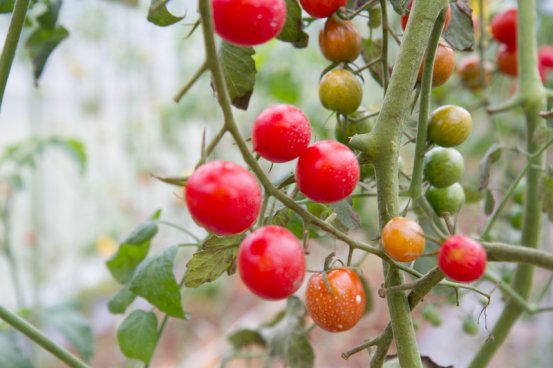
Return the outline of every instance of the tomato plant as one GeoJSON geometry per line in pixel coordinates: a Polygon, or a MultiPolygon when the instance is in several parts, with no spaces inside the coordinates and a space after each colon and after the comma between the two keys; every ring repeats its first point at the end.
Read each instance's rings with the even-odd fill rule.
{"type": "Polygon", "coordinates": [[[361,36],[355,25],[352,21],[339,19],[337,16],[331,16],[326,20],[324,28],[319,32],[319,47],[325,58],[332,62],[352,62],[359,56],[362,46],[362,41],[361,36]]]}
{"type": "Polygon", "coordinates": [[[239,165],[230,162],[220,161],[211,161],[199,167],[187,181],[185,189],[185,199],[188,210],[195,221],[208,230],[217,234],[224,235],[241,233],[253,225],[258,216],[261,205],[261,191],[255,176],[239,165]]]}
{"type": "Polygon", "coordinates": [[[357,158],[350,148],[336,141],[319,141],[305,150],[300,157],[297,163],[295,174],[297,184],[302,193],[307,197],[315,201],[326,203],[336,202],[346,198],[353,192],[359,180],[360,174],[360,167],[357,158]]]}
{"type": "Polygon", "coordinates": [[[478,280],[484,273],[486,269],[487,259],[486,252],[480,243],[468,237],[460,235],[456,235],[449,238],[441,245],[438,257],[438,262],[441,270],[450,278],[456,281],[463,282],[472,282],[478,280]]]}
{"type": "Polygon", "coordinates": [[[501,43],[506,45],[509,50],[516,50],[517,40],[517,9],[509,9],[503,11],[499,13],[492,19],[491,24],[491,30],[492,34],[497,41],[501,43]]]}
{"type": "Polygon", "coordinates": [[[305,273],[305,259],[302,245],[294,235],[287,229],[279,226],[266,226],[257,229],[246,237],[240,245],[237,257],[237,266],[241,279],[252,292],[264,299],[275,300],[287,298],[298,290],[302,283],[305,273]]]}
{"type": "Polygon", "coordinates": [[[329,17],[341,7],[343,7],[347,4],[347,0],[300,0],[301,5],[304,10],[309,14],[314,17],[319,18],[324,18],[329,17]]]}
{"type": "Polygon", "coordinates": [[[265,109],[256,119],[252,131],[252,140],[254,149],[259,155],[268,160],[274,162],[285,162],[297,158],[308,146],[311,134],[311,126],[305,114],[299,109],[290,105],[275,105],[265,109]]]}
{"type": "Polygon", "coordinates": [[[365,309],[366,297],[360,278],[353,270],[347,269],[335,269],[329,271],[324,275],[318,272],[313,274],[309,279],[306,291],[305,300],[306,307],[309,315],[318,326],[329,332],[341,332],[346,331],[352,328],[358,323],[362,316],[365,309]],[[326,283],[325,276],[328,281],[326,283]]]}
{"type": "Polygon", "coordinates": [[[424,252],[426,242],[424,236],[424,232],[420,225],[414,221],[403,217],[394,217],[386,224],[382,230],[381,236],[383,248],[390,257],[397,261],[404,262],[409,262],[414,260],[424,252]]]}
{"type": "Polygon", "coordinates": [[[460,152],[452,148],[447,148],[437,147],[426,153],[424,161],[424,175],[427,181],[433,186],[441,188],[449,186],[458,181],[464,173],[464,159],[460,152]]]}
{"type": "MultiPolygon", "coordinates": [[[[432,86],[436,87],[442,85],[449,80],[453,73],[455,69],[455,55],[451,47],[444,43],[440,43],[437,48],[436,53],[434,64],[432,80],[432,86]]],[[[424,69],[424,59],[420,66],[417,81],[421,82],[424,69]]]]}
{"type": "Polygon", "coordinates": [[[361,103],[363,95],[362,85],[358,78],[351,72],[345,69],[335,69],[324,75],[320,82],[319,91],[319,97],[323,106],[328,109],[346,115],[355,112],[361,103]]]}
{"type": "Polygon", "coordinates": [[[440,107],[433,111],[429,125],[428,130],[429,139],[433,142],[443,147],[451,147],[459,145],[467,139],[472,130],[472,118],[470,113],[465,109],[459,106],[451,105],[446,105],[440,107]]]}

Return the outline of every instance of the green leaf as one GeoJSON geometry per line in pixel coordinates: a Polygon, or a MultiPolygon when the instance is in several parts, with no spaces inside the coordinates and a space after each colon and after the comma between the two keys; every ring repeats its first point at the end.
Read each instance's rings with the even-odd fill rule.
{"type": "Polygon", "coordinates": [[[233,274],[236,269],[236,255],[238,247],[245,235],[243,234],[226,237],[218,237],[214,235],[210,236],[204,243],[199,251],[195,253],[186,265],[187,269],[184,281],[185,286],[191,288],[195,288],[207,282],[211,282],[217,279],[225,272],[229,275],[233,274]]]}
{"type": "Polygon", "coordinates": [[[132,304],[136,297],[136,295],[129,290],[128,285],[126,285],[118,291],[108,302],[108,308],[111,314],[124,314],[127,308],[132,304]]]}
{"type": "Polygon", "coordinates": [[[229,341],[232,345],[235,350],[239,350],[244,347],[252,345],[256,345],[265,346],[265,341],[259,332],[255,330],[247,329],[242,329],[244,330],[239,330],[231,334],[228,338],[229,341]]]}
{"type": "Polygon", "coordinates": [[[129,285],[129,290],[133,293],[144,298],[149,302],[160,310],[173,317],[185,319],[185,315],[182,308],[180,288],[175,278],[173,271],[173,264],[177,250],[177,246],[173,246],[160,253],[145,260],[137,269],[129,285]]]}
{"type": "Polygon", "coordinates": [[[488,188],[485,192],[484,208],[484,212],[486,215],[490,215],[494,210],[495,206],[495,200],[492,193],[488,188]]]}
{"type": "Polygon", "coordinates": [[[9,331],[0,331],[0,367],[19,368],[32,368],[31,362],[29,360],[24,354],[17,343],[15,335],[9,331]]]}
{"type": "Polygon", "coordinates": [[[158,230],[157,224],[152,221],[148,221],[137,228],[132,232],[124,242],[120,244],[118,250],[106,263],[107,266],[115,280],[122,284],[126,284],[131,280],[136,268],[146,256],[149,250],[151,240],[156,234],[158,230]]]}
{"type": "Polygon", "coordinates": [[[45,143],[52,145],[57,146],[66,152],[80,167],[81,171],[85,170],[87,162],[87,157],[83,142],[77,139],[70,138],[56,137],[52,137],[45,143]]]}
{"type": "Polygon", "coordinates": [[[346,199],[342,201],[330,204],[330,206],[335,212],[337,216],[337,222],[348,230],[357,229],[361,226],[359,215],[355,212],[350,204],[346,199]]]}
{"type": "Polygon", "coordinates": [[[283,28],[277,37],[279,40],[290,43],[297,48],[304,48],[308,46],[309,36],[303,31],[302,10],[297,0],[286,0],[286,20],[283,28]]]}
{"type": "Polygon", "coordinates": [[[493,144],[488,150],[484,156],[480,165],[480,179],[479,190],[481,191],[487,188],[489,183],[489,180],[491,172],[491,165],[499,160],[501,156],[502,147],[495,144],[493,144]]]}
{"type": "Polygon", "coordinates": [[[466,204],[475,203],[481,201],[484,196],[485,195],[474,186],[470,185],[463,185],[463,189],[465,193],[466,200],[466,204]]]}
{"type": "Polygon", "coordinates": [[[541,196],[543,203],[543,210],[547,215],[550,221],[553,222],[553,176],[544,176],[542,180],[541,192],[541,196]]]}
{"type": "Polygon", "coordinates": [[[158,338],[157,331],[157,316],[152,312],[147,312],[140,310],[134,311],[126,318],[118,329],[117,334],[118,343],[123,354],[128,358],[140,360],[147,364],[150,361],[156,347],[158,338]]]}
{"type": "Polygon", "coordinates": [[[407,8],[409,1],[410,0],[390,0],[390,4],[391,3],[393,8],[396,13],[402,16],[406,14],[407,14],[407,8]]]}
{"type": "MultiPolygon", "coordinates": [[[[297,213],[290,209],[285,207],[277,211],[273,217],[269,220],[271,224],[280,226],[284,227],[290,231],[299,239],[303,239],[304,235],[304,221],[297,213]]],[[[324,212],[329,214],[332,212],[326,206],[317,203],[313,203],[308,205],[308,210],[313,213],[312,208],[318,211],[322,208],[324,212]]],[[[311,228],[309,228],[309,237],[314,239],[321,237],[318,233],[311,228]]],[[[319,217],[322,212],[316,212],[315,215],[319,217]]]]}
{"type": "Polygon", "coordinates": [[[40,315],[41,320],[44,325],[60,332],[78,351],[85,361],[90,361],[94,351],[95,345],[94,336],[89,321],[83,316],[74,303],[63,303],[43,310],[40,315]]]}
{"type": "Polygon", "coordinates": [[[15,0],[0,0],[0,14],[10,13],[14,10],[13,9],[15,3],[15,0]]]}
{"type": "Polygon", "coordinates": [[[30,55],[33,66],[33,72],[35,83],[37,84],[43,71],[49,56],[58,45],[70,35],[67,29],[62,26],[59,26],[52,29],[49,29],[41,27],[36,28],[30,35],[27,40],[25,45],[30,55]]]}
{"type": "Polygon", "coordinates": [[[170,13],[166,6],[168,0],[151,0],[151,2],[147,18],[148,21],[158,26],[164,27],[169,26],[178,22],[182,20],[185,16],[176,16],[170,13]]]}
{"type": "Polygon", "coordinates": [[[107,0],[114,3],[118,3],[131,7],[137,7],[139,4],[139,0],[107,0]]]}
{"type": "Polygon", "coordinates": [[[219,58],[223,69],[225,80],[232,103],[236,107],[243,110],[247,109],[255,85],[256,69],[253,57],[255,53],[254,49],[250,47],[241,47],[230,44],[226,42],[223,42],[219,51],[219,58]]]}
{"type": "Polygon", "coordinates": [[[62,0],[50,0],[43,3],[47,6],[46,7],[45,11],[40,14],[36,19],[40,27],[50,30],[55,29],[62,4],[62,0]]]}
{"type": "MultiPolygon", "coordinates": [[[[380,57],[382,49],[382,38],[376,38],[374,39],[363,39],[362,48],[362,53],[361,53],[363,60],[367,63],[371,62],[376,59],[380,57]]],[[[382,63],[377,63],[372,65],[369,69],[370,74],[378,84],[382,86],[383,82],[383,70],[382,63]]]]}
{"type": "Polygon", "coordinates": [[[474,50],[475,41],[474,34],[474,27],[472,17],[472,10],[469,5],[467,0],[458,0],[455,2],[450,3],[451,13],[451,17],[449,25],[443,35],[446,41],[451,45],[453,49],[460,51],[470,51],[474,50]]]}

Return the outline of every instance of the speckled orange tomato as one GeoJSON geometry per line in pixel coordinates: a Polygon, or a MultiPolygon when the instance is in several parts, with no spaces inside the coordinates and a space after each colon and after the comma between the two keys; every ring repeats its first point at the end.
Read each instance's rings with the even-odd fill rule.
{"type": "Polygon", "coordinates": [[[308,313],[316,324],[323,329],[332,332],[340,332],[348,330],[355,326],[361,318],[365,309],[366,298],[362,283],[358,275],[353,271],[349,269],[337,269],[327,272],[328,281],[328,285],[325,283],[322,272],[313,274],[307,285],[305,302],[308,313]]]}
{"type": "MultiPolygon", "coordinates": [[[[432,80],[432,86],[435,87],[443,85],[450,78],[454,71],[455,67],[455,55],[453,49],[448,45],[444,43],[440,43],[437,48],[436,53],[434,64],[432,80]]],[[[423,73],[425,60],[423,59],[420,66],[417,81],[421,82],[423,73]]]]}
{"type": "Polygon", "coordinates": [[[420,225],[414,221],[403,217],[394,217],[386,224],[382,231],[381,236],[382,242],[384,249],[389,256],[395,260],[401,262],[409,262],[414,260],[424,252],[425,244],[424,232],[420,225]]]}

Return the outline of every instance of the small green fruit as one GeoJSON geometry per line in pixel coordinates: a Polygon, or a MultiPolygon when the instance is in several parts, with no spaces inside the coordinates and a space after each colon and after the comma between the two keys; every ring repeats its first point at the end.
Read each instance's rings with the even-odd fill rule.
{"type": "Polygon", "coordinates": [[[464,160],[462,155],[455,148],[447,148],[437,147],[426,153],[424,160],[424,175],[427,181],[432,185],[439,188],[445,188],[455,183],[462,177],[464,170],[464,160]]]}
{"type": "Polygon", "coordinates": [[[430,187],[427,191],[425,195],[426,198],[433,209],[438,216],[442,216],[447,213],[453,215],[457,213],[465,202],[465,196],[463,188],[459,183],[454,183],[453,185],[443,188],[430,187]]]}

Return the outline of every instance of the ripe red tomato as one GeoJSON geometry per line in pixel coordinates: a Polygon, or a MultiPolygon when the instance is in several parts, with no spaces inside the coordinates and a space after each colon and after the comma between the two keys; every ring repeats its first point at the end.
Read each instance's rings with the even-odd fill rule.
{"type": "Polygon", "coordinates": [[[516,49],[510,50],[506,45],[501,45],[497,55],[497,64],[498,68],[503,74],[515,77],[518,75],[518,54],[516,49]]]}
{"type": "Polygon", "coordinates": [[[487,261],[487,257],[486,252],[482,245],[474,240],[468,237],[460,235],[456,235],[447,239],[441,246],[438,256],[438,264],[443,273],[455,281],[464,282],[470,282],[478,280],[485,272],[487,261]]]}
{"type": "Polygon", "coordinates": [[[517,38],[517,9],[508,9],[498,14],[492,19],[491,26],[491,30],[494,37],[497,41],[506,45],[511,50],[516,50],[517,38]]]}
{"type": "Polygon", "coordinates": [[[297,163],[295,174],[296,181],[299,188],[304,195],[312,200],[324,203],[330,203],[339,201],[349,196],[354,190],[359,180],[360,174],[360,167],[357,158],[350,148],[338,142],[327,140],[325,141],[320,141],[307,148],[300,157],[297,163]]]}
{"type": "Polygon", "coordinates": [[[305,114],[299,109],[293,106],[281,104],[272,106],[264,110],[255,120],[252,133],[252,138],[254,150],[261,156],[266,159],[273,162],[285,162],[294,159],[300,155],[308,146],[311,134],[311,126],[305,114]]]}
{"type": "Polygon", "coordinates": [[[342,20],[335,16],[332,16],[327,19],[323,30],[319,34],[319,46],[325,58],[332,62],[352,62],[359,56],[362,46],[362,41],[361,36],[354,23],[348,20],[342,20]]]}
{"type": "Polygon", "coordinates": [[[302,284],[305,274],[305,259],[303,247],[299,240],[286,228],[271,225],[262,227],[247,236],[242,242],[239,248],[237,258],[237,266],[241,279],[250,291],[262,298],[270,300],[284,299],[295,293],[302,284]]]}
{"type": "Polygon", "coordinates": [[[309,315],[318,326],[330,332],[340,332],[348,330],[355,326],[362,316],[365,309],[366,298],[362,283],[357,274],[353,271],[349,269],[336,269],[327,273],[329,288],[325,282],[322,273],[314,273],[309,280],[306,291],[305,303],[309,315]]]}
{"type": "Polygon", "coordinates": [[[304,10],[312,16],[318,18],[325,18],[330,16],[341,7],[346,6],[348,0],[300,0],[301,5],[304,10]]]}
{"type": "Polygon", "coordinates": [[[212,16],[215,30],[220,37],[229,42],[241,46],[252,46],[261,44],[266,42],[278,35],[283,28],[286,18],[286,5],[284,0],[211,0],[212,10],[212,16]]]}
{"type": "MultiPolygon", "coordinates": [[[[413,0],[411,0],[408,5],[408,10],[409,12],[405,15],[401,17],[401,25],[403,30],[405,30],[408,22],[410,11],[412,7],[413,0]]],[[[442,31],[443,32],[447,29],[450,21],[451,15],[451,9],[449,4],[444,25],[442,31]]]]}
{"type": "MultiPolygon", "coordinates": [[[[432,86],[435,87],[442,85],[450,78],[454,71],[456,62],[455,58],[455,54],[452,48],[448,45],[444,43],[440,43],[437,48],[434,63],[432,81],[432,86]]],[[[417,81],[421,81],[423,76],[424,66],[425,60],[423,59],[420,66],[417,81]]]]}
{"type": "Polygon", "coordinates": [[[547,76],[553,68],[553,46],[544,46],[539,49],[538,54],[538,65],[540,74],[542,81],[547,81],[547,76]]]}
{"type": "Polygon", "coordinates": [[[425,244],[424,232],[418,223],[403,217],[394,217],[386,224],[381,233],[382,245],[387,254],[393,259],[400,262],[409,262],[414,260],[424,252],[425,244]]]}
{"type": "Polygon", "coordinates": [[[196,222],[211,232],[221,235],[227,235],[240,233],[251,227],[259,215],[261,204],[261,191],[258,183],[254,175],[244,168],[234,163],[223,161],[211,161],[198,168],[186,183],[185,192],[186,204],[191,215],[196,222]]]}
{"type": "Polygon", "coordinates": [[[462,59],[457,68],[457,72],[464,86],[474,92],[478,91],[484,87],[484,86],[489,84],[492,78],[493,66],[491,63],[485,60],[483,64],[484,73],[484,77],[481,79],[480,57],[476,55],[471,55],[462,59]]]}

